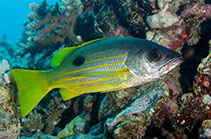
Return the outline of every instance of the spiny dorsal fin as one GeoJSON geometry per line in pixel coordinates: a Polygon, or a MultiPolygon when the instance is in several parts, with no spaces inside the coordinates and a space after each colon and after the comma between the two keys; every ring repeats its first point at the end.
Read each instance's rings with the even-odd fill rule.
{"type": "Polygon", "coordinates": [[[83,47],[84,46],[92,43],[95,42],[109,38],[107,37],[102,37],[104,38],[100,38],[93,40],[83,43],[77,47],[83,47]]]}
{"type": "Polygon", "coordinates": [[[56,67],[60,65],[67,56],[76,50],[76,49],[92,43],[100,40],[106,39],[106,37],[102,38],[100,38],[86,42],[78,46],[70,47],[66,47],[58,51],[54,57],[52,58],[51,63],[51,67],[55,68],[56,67]]]}

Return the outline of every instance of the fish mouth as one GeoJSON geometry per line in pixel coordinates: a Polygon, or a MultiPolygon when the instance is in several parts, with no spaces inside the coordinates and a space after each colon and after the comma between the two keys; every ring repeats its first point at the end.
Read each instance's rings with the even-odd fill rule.
{"type": "Polygon", "coordinates": [[[182,56],[180,57],[173,59],[175,60],[170,60],[165,66],[160,69],[160,73],[165,74],[172,70],[177,66],[180,65],[183,61],[183,57],[182,56]]]}

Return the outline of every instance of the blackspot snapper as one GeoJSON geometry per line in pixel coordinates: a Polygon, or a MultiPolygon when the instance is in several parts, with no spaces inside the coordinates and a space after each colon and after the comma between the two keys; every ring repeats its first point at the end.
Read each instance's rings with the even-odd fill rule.
{"type": "Polygon", "coordinates": [[[128,37],[112,37],[108,38],[103,38],[94,40],[75,47],[66,47],[58,51],[51,61],[51,65],[52,69],[43,71],[16,69],[11,70],[11,73],[17,85],[21,112],[22,117],[26,116],[41,100],[48,92],[55,88],[60,88],[59,90],[63,100],[67,100],[85,93],[100,92],[108,92],[136,86],[152,81],[169,72],[182,62],[182,58],[180,54],[174,51],[157,44],[153,42],[138,38],[128,37]]]}

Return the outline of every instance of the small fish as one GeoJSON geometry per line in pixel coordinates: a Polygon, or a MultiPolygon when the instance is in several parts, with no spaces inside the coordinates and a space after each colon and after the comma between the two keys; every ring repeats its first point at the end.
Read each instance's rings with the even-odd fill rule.
{"type": "Polygon", "coordinates": [[[43,71],[16,69],[11,70],[11,73],[17,85],[21,112],[22,117],[25,117],[41,100],[50,91],[55,88],[58,88],[63,100],[67,100],[85,93],[104,92],[108,92],[136,86],[156,79],[173,69],[182,62],[182,58],[180,54],[174,51],[149,41],[137,38],[129,37],[111,37],[109,38],[104,38],[98,39],[88,42],[76,47],[66,47],[58,51],[52,59],[51,64],[52,69],[43,71]]]}

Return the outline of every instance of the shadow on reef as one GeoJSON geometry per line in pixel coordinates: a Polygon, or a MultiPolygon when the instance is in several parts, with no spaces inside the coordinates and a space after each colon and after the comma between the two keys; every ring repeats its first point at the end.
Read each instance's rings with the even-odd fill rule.
{"type": "MultiPolygon", "coordinates": [[[[71,100],[71,104],[69,108],[63,112],[61,116],[61,120],[55,127],[54,132],[53,130],[53,135],[57,135],[59,131],[60,131],[65,128],[65,126],[79,114],[82,113],[83,109],[83,108],[79,106],[83,106],[83,100],[85,96],[86,95],[83,95],[79,97],[81,98],[75,98],[71,100]]],[[[95,115],[98,115],[100,104],[105,95],[105,94],[103,95],[98,93],[96,94],[92,94],[94,98],[93,103],[93,109],[91,113],[91,119],[89,125],[88,123],[88,129],[85,127],[87,133],[90,129],[89,128],[90,127],[97,124],[99,121],[98,122],[98,117],[95,115]]]]}
{"type": "Polygon", "coordinates": [[[199,42],[197,44],[190,46],[189,46],[186,44],[184,45],[182,50],[181,51],[184,58],[184,62],[181,65],[180,74],[181,72],[181,78],[180,80],[183,91],[185,93],[193,92],[193,87],[192,89],[194,78],[197,73],[197,68],[202,59],[206,57],[209,53],[209,45],[208,43],[211,38],[211,32],[210,34],[211,26],[211,19],[208,19],[208,20],[202,23],[201,26],[201,33],[199,42]]]}

